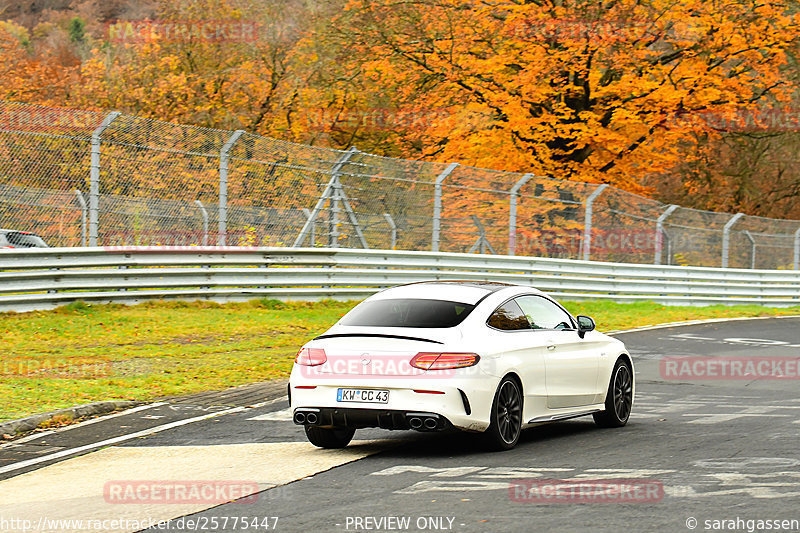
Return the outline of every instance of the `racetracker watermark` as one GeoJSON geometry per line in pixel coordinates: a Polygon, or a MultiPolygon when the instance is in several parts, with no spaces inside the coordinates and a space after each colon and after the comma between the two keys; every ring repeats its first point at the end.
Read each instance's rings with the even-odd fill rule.
{"type": "Polygon", "coordinates": [[[316,131],[358,130],[364,132],[391,132],[421,129],[448,122],[456,118],[461,125],[490,126],[496,119],[489,110],[463,109],[455,110],[449,107],[409,108],[377,108],[311,108],[300,111],[297,119],[301,121],[306,120],[309,130],[316,131]]]}
{"type": "Polygon", "coordinates": [[[541,19],[525,18],[516,18],[504,28],[504,33],[515,38],[533,41],[564,44],[589,42],[616,43],[633,43],[655,37],[677,40],[695,39],[703,32],[702,28],[689,24],[672,24],[668,27],[661,27],[649,19],[626,16],[613,16],[598,13],[593,17],[561,17],[541,19]]]}
{"type": "Polygon", "coordinates": [[[666,380],[795,380],[800,379],[800,359],[788,357],[759,357],[751,356],[729,357],[704,357],[683,356],[679,357],[667,357],[660,360],[660,376],[666,380]]]}
{"type": "Polygon", "coordinates": [[[569,503],[589,504],[594,503],[651,503],[660,502],[664,496],[664,490],[662,481],[647,479],[535,479],[521,479],[512,481],[509,486],[509,498],[512,502],[540,504],[569,503]]]}
{"type": "Polygon", "coordinates": [[[244,516],[234,515],[183,517],[173,519],[159,520],[151,516],[143,516],[138,518],[124,517],[95,519],[69,518],[52,518],[40,515],[37,519],[7,517],[0,515],[0,532],[9,531],[27,533],[39,533],[43,531],[87,531],[91,532],[114,531],[140,531],[153,529],[171,531],[251,531],[273,531],[277,529],[279,516],[244,516]]]}
{"type": "Polygon", "coordinates": [[[113,371],[112,363],[104,361],[86,362],[65,359],[45,357],[32,360],[17,360],[9,359],[0,361],[0,376],[13,377],[48,377],[66,379],[92,379],[111,376],[113,371]]]}
{"type": "Polygon", "coordinates": [[[28,132],[35,132],[42,131],[55,133],[60,132],[79,132],[90,133],[102,123],[102,114],[63,109],[58,109],[30,106],[23,107],[19,106],[3,110],[0,120],[0,129],[28,132]]]}
{"type": "Polygon", "coordinates": [[[433,380],[458,376],[482,375],[488,364],[492,364],[492,360],[486,360],[481,371],[476,365],[480,359],[479,355],[466,353],[428,352],[401,354],[384,354],[372,352],[366,352],[359,354],[330,354],[321,349],[301,349],[296,367],[302,376],[316,380],[341,380],[342,376],[358,379],[379,377],[385,379],[402,379],[410,377],[433,380]]]}
{"type": "Polygon", "coordinates": [[[246,481],[193,480],[186,481],[171,480],[120,480],[106,482],[104,486],[104,498],[106,503],[115,504],[219,504],[234,501],[241,504],[249,504],[258,501],[259,486],[256,482],[246,481]]]}
{"type": "MultiPolygon", "coordinates": [[[[595,229],[592,234],[591,249],[594,252],[621,253],[651,253],[658,249],[665,249],[665,240],[662,235],[656,235],[654,231],[611,230],[595,229]]],[[[562,231],[548,230],[540,230],[532,234],[523,233],[517,236],[517,244],[520,249],[542,250],[548,253],[555,253],[564,249],[578,249],[584,239],[583,230],[562,231]]],[[[701,250],[701,244],[696,237],[684,234],[677,234],[670,237],[669,248],[683,252],[701,250]]]]}
{"type": "Polygon", "coordinates": [[[800,131],[800,109],[791,107],[772,107],[768,108],[745,108],[725,111],[710,109],[682,113],[676,117],[675,124],[685,127],[699,127],[708,128],[719,131],[736,132],[793,132],[800,131]]]}
{"type": "Polygon", "coordinates": [[[108,40],[114,43],[180,42],[255,42],[258,38],[258,24],[250,21],[221,19],[219,20],[120,20],[109,23],[106,28],[108,40]]]}

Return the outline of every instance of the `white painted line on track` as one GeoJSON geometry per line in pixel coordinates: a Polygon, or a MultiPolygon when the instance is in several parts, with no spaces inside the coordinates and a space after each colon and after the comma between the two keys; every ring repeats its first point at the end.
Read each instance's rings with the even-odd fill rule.
{"type": "Polygon", "coordinates": [[[284,396],[256,404],[251,405],[246,407],[251,408],[259,408],[268,406],[273,405],[277,403],[284,402],[288,402],[288,396],[284,395],[284,396]]]}
{"type": "MultiPolygon", "coordinates": [[[[147,436],[167,430],[215,417],[244,411],[249,408],[241,406],[233,408],[206,414],[165,424],[136,432],[88,444],[74,448],[62,450],[51,454],[11,464],[0,468],[0,474],[10,472],[45,462],[99,448],[113,445],[137,438],[147,436]]],[[[249,406],[251,408],[263,407],[286,400],[286,396],[249,406]]]]}
{"type": "Polygon", "coordinates": [[[759,320],[772,319],[783,319],[800,318],[800,315],[785,315],[781,316],[749,317],[718,318],[710,319],[703,319],[665,323],[653,325],[648,325],[625,330],[614,330],[602,333],[612,336],[620,334],[668,328],[675,327],[697,325],[726,322],[759,320]]]}
{"type": "Polygon", "coordinates": [[[268,413],[250,418],[246,419],[249,421],[292,421],[292,415],[291,408],[287,408],[279,411],[270,412],[268,413]]]}
{"type": "Polygon", "coordinates": [[[48,431],[35,433],[19,439],[0,445],[0,449],[17,445],[45,436],[66,431],[77,428],[82,427],[106,420],[112,419],[118,417],[127,415],[167,404],[167,402],[157,402],[135,407],[115,413],[101,416],[75,424],[48,431]]]}

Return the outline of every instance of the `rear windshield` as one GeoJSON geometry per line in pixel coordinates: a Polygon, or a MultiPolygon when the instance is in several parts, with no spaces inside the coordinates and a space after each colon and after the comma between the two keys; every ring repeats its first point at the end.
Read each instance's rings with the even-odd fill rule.
{"type": "Polygon", "coordinates": [[[420,299],[388,299],[368,301],[361,304],[354,309],[341,320],[340,324],[347,326],[395,327],[414,328],[449,328],[460,324],[476,306],[457,302],[420,299]]]}
{"type": "Polygon", "coordinates": [[[29,247],[47,247],[46,243],[41,238],[36,235],[16,232],[10,232],[5,234],[7,241],[12,245],[16,247],[26,248],[29,247]]]}

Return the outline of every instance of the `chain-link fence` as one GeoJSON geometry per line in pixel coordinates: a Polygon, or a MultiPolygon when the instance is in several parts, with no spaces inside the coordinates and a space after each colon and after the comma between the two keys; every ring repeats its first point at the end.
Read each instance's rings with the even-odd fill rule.
{"type": "Polygon", "coordinates": [[[248,133],[185,126],[114,113],[109,114],[0,102],[0,228],[34,231],[52,246],[192,245],[341,247],[487,253],[645,263],[790,269],[800,269],[800,222],[703,211],[668,205],[607,186],[449,164],[380,157],[352,149],[345,151],[289,143],[248,133]]]}

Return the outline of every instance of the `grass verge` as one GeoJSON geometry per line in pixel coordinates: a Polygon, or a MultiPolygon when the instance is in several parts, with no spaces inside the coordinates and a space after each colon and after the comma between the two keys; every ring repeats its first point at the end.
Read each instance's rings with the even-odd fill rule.
{"type": "MultiPolygon", "coordinates": [[[[52,311],[0,314],[0,335],[3,339],[0,363],[0,421],[96,401],[111,400],[149,400],[159,397],[222,389],[246,383],[288,377],[296,351],[303,343],[324,331],[357,302],[282,302],[274,300],[256,300],[244,303],[217,304],[206,302],[151,302],[135,306],[111,305],[90,306],[79,302],[52,311]]],[[[573,313],[594,316],[601,331],[615,330],[660,323],[707,318],[800,314],[799,307],[778,309],[754,306],[669,307],[652,303],[568,302],[564,305],[573,313]]]]}

